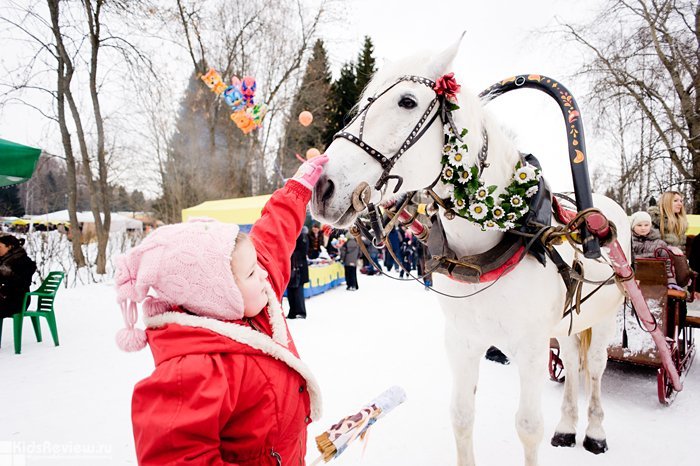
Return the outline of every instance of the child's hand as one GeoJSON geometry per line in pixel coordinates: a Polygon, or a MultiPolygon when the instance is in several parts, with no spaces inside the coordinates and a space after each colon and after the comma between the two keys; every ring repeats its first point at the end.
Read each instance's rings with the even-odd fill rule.
{"type": "Polygon", "coordinates": [[[324,154],[323,155],[315,157],[303,163],[292,178],[294,180],[311,190],[317,182],[323,171],[323,165],[328,162],[328,156],[324,154]]]}

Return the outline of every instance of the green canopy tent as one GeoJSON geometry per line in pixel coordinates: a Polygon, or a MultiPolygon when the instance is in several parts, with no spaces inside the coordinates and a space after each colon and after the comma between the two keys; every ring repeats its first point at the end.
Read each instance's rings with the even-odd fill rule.
{"type": "Polygon", "coordinates": [[[35,169],[38,160],[41,153],[41,149],[26,146],[2,139],[0,139],[0,187],[4,187],[21,183],[30,179],[35,169]]]}

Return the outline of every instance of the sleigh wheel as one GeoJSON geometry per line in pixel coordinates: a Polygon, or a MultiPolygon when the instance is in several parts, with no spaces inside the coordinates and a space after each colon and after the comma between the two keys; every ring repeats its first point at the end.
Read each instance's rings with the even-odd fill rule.
{"type": "Polygon", "coordinates": [[[560,348],[550,348],[549,363],[548,367],[551,380],[556,382],[563,383],[566,377],[563,374],[564,368],[563,363],[559,356],[560,352],[560,348]]]}

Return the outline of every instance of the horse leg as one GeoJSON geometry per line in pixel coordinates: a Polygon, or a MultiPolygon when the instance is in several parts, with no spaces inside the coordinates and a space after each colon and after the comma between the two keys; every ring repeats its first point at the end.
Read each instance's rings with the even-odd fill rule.
{"type": "Polygon", "coordinates": [[[608,360],[607,348],[615,331],[615,320],[607,320],[595,325],[592,329],[591,342],[588,351],[586,378],[590,393],[588,408],[588,424],[583,445],[585,449],[595,454],[603,453],[608,450],[605,431],[602,425],[604,414],[601,401],[601,381],[608,360]]]}
{"type": "Polygon", "coordinates": [[[457,450],[457,465],[462,466],[475,466],[473,447],[473,430],[475,407],[475,395],[478,379],[480,361],[488,345],[475,345],[461,336],[455,326],[448,325],[446,329],[446,343],[448,358],[453,374],[453,384],[451,404],[451,417],[457,450]]]}
{"type": "Polygon", "coordinates": [[[566,373],[564,384],[564,395],[561,408],[561,417],[551,441],[551,445],[558,447],[573,447],[576,443],[576,430],[578,419],[578,395],[579,373],[579,340],[577,336],[574,335],[566,337],[557,337],[560,348],[560,354],[566,373]]]}
{"type": "Polygon", "coordinates": [[[538,450],[543,434],[543,418],[541,408],[541,399],[545,375],[543,371],[547,364],[549,338],[545,336],[539,339],[531,339],[528,347],[520,347],[513,355],[518,366],[520,379],[520,399],[519,408],[516,414],[516,429],[524,448],[525,466],[536,466],[538,462],[538,450]]]}

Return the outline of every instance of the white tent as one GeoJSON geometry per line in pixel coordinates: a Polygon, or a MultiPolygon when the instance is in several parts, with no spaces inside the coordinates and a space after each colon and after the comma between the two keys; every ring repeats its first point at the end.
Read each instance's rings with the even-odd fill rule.
{"type": "MultiPolygon", "coordinates": [[[[143,231],[143,223],[139,220],[113,213],[111,213],[111,219],[110,232],[121,232],[130,230],[143,231]]],[[[50,223],[55,224],[70,223],[69,215],[67,210],[63,210],[44,214],[31,216],[31,223],[50,223]]],[[[94,223],[94,217],[91,211],[85,212],[77,212],[77,218],[80,223],[94,223]]]]}

